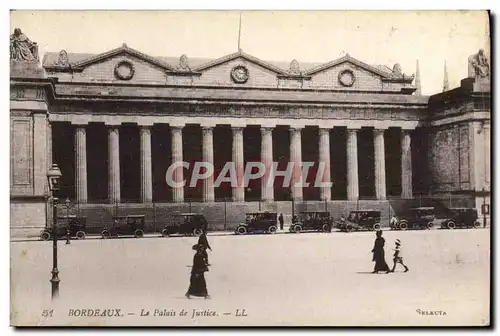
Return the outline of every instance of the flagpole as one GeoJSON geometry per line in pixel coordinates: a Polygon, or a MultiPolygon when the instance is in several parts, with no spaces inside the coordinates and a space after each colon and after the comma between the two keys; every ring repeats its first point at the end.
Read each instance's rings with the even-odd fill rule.
{"type": "Polygon", "coordinates": [[[240,45],[241,35],[241,24],[242,14],[240,11],[239,24],[238,41],[238,51],[241,51],[240,45]]]}

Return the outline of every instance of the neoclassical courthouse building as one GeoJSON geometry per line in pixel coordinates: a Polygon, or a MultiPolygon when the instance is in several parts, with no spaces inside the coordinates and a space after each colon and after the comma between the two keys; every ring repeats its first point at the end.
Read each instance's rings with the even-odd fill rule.
{"type": "Polygon", "coordinates": [[[88,226],[99,226],[116,214],[145,213],[148,222],[157,221],[173,211],[202,211],[215,229],[224,215],[224,228],[231,228],[247,211],[272,210],[288,214],[301,209],[328,209],[335,216],[354,207],[383,209],[385,215],[393,209],[390,200],[407,201],[409,207],[417,199],[452,199],[480,210],[483,203],[490,203],[490,75],[488,62],[482,50],[464,61],[464,67],[469,67],[469,77],[463,80],[460,87],[430,96],[421,95],[419,70],[413,75],[404,74],[400,66],[370,65],[347,54],[330,62],[316,64],[299,62],[282,63],[262,60],[241,50],[215,59],[149,56],[126,45],[98,54],[78,54],[65,51],[46,53],[40,63],[36,44],[17,29],[11,37],[10,104],[11,154],[11,235],[37,235],[50,219],[47,203],[49,193],[46,174],[53,162],[62,170],[61,188],[56,194],[61,202],[69,198],[72,212],[88,217],[88,226]],[[315,162],[307,179],[313,183],[318,162],[326,162],[325,180],[332,182],[332,187],[282,187],[279,176],[274,187],[263,186],[259,180],[233,187],[227,182],[215,188],[213,176],[193,187],[170,188],[165,181],[166,170],[173,162],[188,161],[191,167],[177,174],[189,184],[194,161],[213,162],[216,176],[226,162],[233,161],[240,176],[247,161],[276,162],[283,171],[288,163],[315,162]]]}

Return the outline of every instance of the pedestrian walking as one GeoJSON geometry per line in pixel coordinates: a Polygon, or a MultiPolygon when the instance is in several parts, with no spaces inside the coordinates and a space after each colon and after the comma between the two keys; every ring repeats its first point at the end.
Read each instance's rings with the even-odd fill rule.
{"type": "Polygon", "coordinates": [[[193,259],[193,264],[191,272],[190,281],[190,285],[185,295],[189,300],[193,296],[199,297],[203,297],[206,299],[210,299],[208,292],[205,278],[204,273],[209,271],[208,266],[206,262],[203,254],[204,246],[197,244],[192,247],[196,252],[193,259]]]}
{"type": "Polygon", "coordinates": [[[376,262],[375,263],[374,271],[371,273],[377,273],[381,271],[386,271],[384,272],[389,273],[390,271],[389,267],[385,260],[385,252],[384,250],[385,240],[382,236],[382,232],[383,231],[380,230],[376,231],[376,238],[375,240],[374,247],[372,250],[373,256],[372,261],[376,262]]]}
{"type": "Polygon", "coordinates": [[[283,215],[281,212],[278,218],[279,223],[280,227],[280,230],[283,230],[284,226],[284,220],[283,215]]]}
{"type": "Polygon", "coordinates": [[[390,220],[390,228],[392,229],[396,229],[397,227],[398,220],[395,214],[393,214],[390,220]]]}
{"type": "Polygon", "coordinates": [[[395,244],[393,259],[394,264],[392,269],[391,272],[394,272],[397,264],[401,264],[405,269],[404,273],[409,271],[409,268],[404,264],[403,259],[401,247],[401,243],[399,239],[396,239],[395,244]]]}

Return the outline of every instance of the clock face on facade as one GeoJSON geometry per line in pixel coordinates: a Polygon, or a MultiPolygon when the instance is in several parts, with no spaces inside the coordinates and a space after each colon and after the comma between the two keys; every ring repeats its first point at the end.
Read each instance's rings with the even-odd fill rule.
{"type": "Polygon", "coordinates": [[[355,80],[355,78],[354,73],[350,70],[347,69],[340,72],[338,77],[339,81],[343,86],[350,87],[354,84],[355,80]]]}
{"type": "Polygon", "coordinates": [[[247,68],[243,66],[237,66],[231,70],[231,77],[234,82],[239,84],[246,83],[249,77],[249,72],[247,68]]]}
{"type": "Polygon", "coordinates": [[[132,78],[134,74],[134,68],[132,64],[130,62],[126,61],[121,61],[123,62],[118,63],[115,68],[115,74],[116,78],[123,80],[128,80],[132,78]]]}

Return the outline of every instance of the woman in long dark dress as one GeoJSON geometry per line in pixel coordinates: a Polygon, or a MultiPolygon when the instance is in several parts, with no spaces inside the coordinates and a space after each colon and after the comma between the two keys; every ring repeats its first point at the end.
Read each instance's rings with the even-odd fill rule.
{"type": "Polygon", "coordinates": [[[194,255],[193,262],[192,271],[191,269],[190,285],[186,294],[185,295],[188,299],[192,296],[203,297],[208,300],[210,297],[208,294],[204,272],[207,272],[208,270],[207,264],[204,256],[204,252],[205,246],[197,244],[193,246],[193,249],[196,249],[196,254],[194,255]]]}
{"type": "Polygon", "coordinates": [[[380,230],[376,232],[376,237],[374,245],[374,247],[372,250],[373,256],[372,261],[376,262],[375,263],[374,271],[371,273],[377,273],[380,271],[384,271],[387,273],[391,272],[390,271],[389,267],[385,260],[385,254],[384,250],[385,240],[382,236],[382,231],[380,230]]]}

